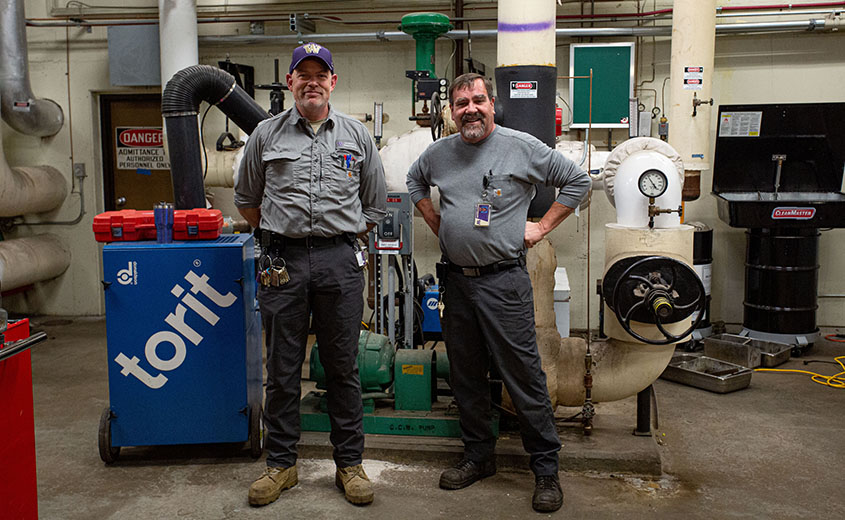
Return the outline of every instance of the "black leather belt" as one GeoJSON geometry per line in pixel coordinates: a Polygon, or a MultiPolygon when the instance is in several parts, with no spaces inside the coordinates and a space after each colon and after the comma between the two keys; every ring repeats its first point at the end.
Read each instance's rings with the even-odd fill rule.
{"type": "Polygon", "coordinates": [[[349,239],[343,234],[330,237],[309,236],[297,238],[292,238],[270,231],[262,230],[262,237],[261,242],[262,246],[272,249],[283,249],[286,247],[297,247],[314,248],[330,246],[342,243],[348,243],[349,239]]]}
{"type": "Polygon", "coordinates": [[[447,263],[450,271],[459,273],[468,277],[478,277],[496,273],[507,270],[514,267],[526,265],[524,257],[520,257],[515,259],[504,260],[483,266],[473,267],[468,267],[460,266],[451,262],[447,263]]]}

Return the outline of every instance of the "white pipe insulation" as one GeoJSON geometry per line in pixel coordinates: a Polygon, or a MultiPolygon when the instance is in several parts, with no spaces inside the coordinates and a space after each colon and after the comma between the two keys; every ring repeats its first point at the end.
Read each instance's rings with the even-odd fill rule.
{"type": "Polygon", "coordinates": [[[498,0],[497,67],[506,67],[520,65],[537,65],[554,67],[556,65],[555,42],[556,4],[555,0],[498,0]]]}
{"type": "Polygon", "coordinates": [[[71,262],[71,253],[69,248],[60,237],[54,234],[45,234],[4,241],[0,241],[0,289],[6,291],[57,277],[66,271],[71,262]]]}
{"type": "Polygon", "coordinates": [[[160,56],[161,86],[163,91],[165,86],[175,73],[187,67],[198,64],[198,43],[196,2],[192,0],[158,0],[159,18],[160,56]]]}
{"type": "Polygon", "coordinates": [[[52,100],[35,98],[31,88],[28,69],[28,56],[26,42],[24,0],[0,0],[0,111],[4,121],[17,131],[27,135],[42,137],[55,135],[63,127],[63,113],[61,107],[52,100]]]}
{"type": "Polygon", "coordinates": [[[67,186],[64,176],[56,169],[50,166],[32,166],[10,167],[6,160],[2,147],[0,145],[0,217],[13,217],[26,214],[40,213],[52,210],[61,205],[67,194],[67,186]]]}
{"type": "Polygon", "coordinates": [[[676,0],[673,5],[673,14],[670,71],[669,144],[677,150],[684,164],[685,174],[684,200],[696,200],[700,194],[700,172],[710,168],[710,125],[712,105],[702,104],[694,107],[694,102],[710,103],[714,65],[716,18],[715,0],[676,0]]]}

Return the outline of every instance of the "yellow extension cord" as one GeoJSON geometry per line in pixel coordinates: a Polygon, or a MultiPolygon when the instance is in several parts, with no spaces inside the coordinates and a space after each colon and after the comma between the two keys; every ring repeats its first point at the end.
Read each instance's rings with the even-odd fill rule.
{"type": "Polygon", "coordinates": [[[761,368],[755,369],[755,371],[764,372],[798,373],[810,375],[812,380],[817,383],[834,388],[845,389],[845,363],[843,363],[845,356],[840,356],[833,359],[843,368],[843,371],[833,375],[828,376],[804,370],[790,369],[777,369],[761,368]]]}

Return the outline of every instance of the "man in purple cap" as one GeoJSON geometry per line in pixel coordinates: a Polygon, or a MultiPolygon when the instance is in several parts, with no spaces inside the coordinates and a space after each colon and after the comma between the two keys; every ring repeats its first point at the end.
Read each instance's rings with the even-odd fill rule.
{"type": "Polygon", "coordinates": [[[335,482],[352,504],[364,505],[373,502],[373,488],[362,466],[364,439],[362,424],[363,411],[357,362],[359,330],[363,309],[363,263],[356,235],[364,234],[386,215],[386,189],[383,169],[374,141],[362,123],[333,109],[328,101],[337,81],[330,51],[317,43],[308,43],[294,49],[286,83],[295,100],[295,106],[261,123],[249,138],[235,183],[235,204],[251,226],[261,229],[261,268],[269,268],[267,277],[261,276],[258,298],[266,337],[267,375],[264,420],[266,429],[267,469],[249,488],[249,503],[255,507],[276,501],[282,491],[297,484],[296,445],[300,436],[300,377],[311,317],[327,382],[327,402],[336,471],[335,482]]]}

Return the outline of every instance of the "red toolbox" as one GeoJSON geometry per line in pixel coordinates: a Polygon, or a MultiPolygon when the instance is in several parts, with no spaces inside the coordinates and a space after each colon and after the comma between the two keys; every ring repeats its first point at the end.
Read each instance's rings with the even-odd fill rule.
{"type": "Polygon", "coordinates": [[[174,213],[174,219],[173,240],[179,240],[216,239],[220,235],[223,225],[223,220],[222,211],[215,209],[194,209],[190,210],[176,210],[174,213]]]}
{"type": "Polygon", "coordinates": [[[153,210],[143,211],[128,209],[117,211],[108,211],[94,217],[93,228],[97,242],[156,240],[156,231],[153,210]]]}
{"type": "MultiPolygon", "coordinates": [[[[0,445],[0,464],[2,468],[0,480],[0,517],[20,519],[37,519],[37,491],[31,358],[29,350],[24,350],[0,362],[0,432],[4,438],[0,445]]],[[[5,333],[6,342],[29,338],[29,319],[24,319],[10,324],[5,333]]],[[[1,343],[0,350],[5,346],[1,343]]]]}
{"type": "MultiPolygon", "coordinates": [[[[96,241],[101,242],[156,240],[156,230],[153,210],[128,210],[110,211],[94,216],[93,229],[96,241]]],[[[195,240],[216,239],[221,233],[223,225],[222,211],[215,209],[192,209],[190,210],[174,210],[173,240],[195,240]]]]}

